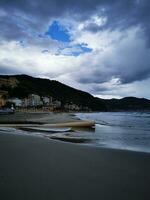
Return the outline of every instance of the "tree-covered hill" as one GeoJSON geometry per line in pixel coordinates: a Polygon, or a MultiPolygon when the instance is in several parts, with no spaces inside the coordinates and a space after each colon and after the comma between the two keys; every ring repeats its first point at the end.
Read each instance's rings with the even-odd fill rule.
{"type": "Polygon", "coordinates": [[[37,94],[41,96],[51,96],[56,99],[61,101],[63,105],[67,103],[73,103],[83,107],[87,107],[91,109],[93,111],[120,111],[141,110],[150,110],[150,100],[142,98],[131,97],[127,97],[120,99],[111,99],[109,100],[97,98],[88,93],[71,87],[54,80],[44,79],[40,78],[36,78],[26,75],[0,75],[0,90],[7,91],[10,97],[14,97],[23,98],[27,97],[30,94],[37,94]]]}
{"type": "Polygon", "coordinates": [[[14,75],[12,76],[2,75],[1,74],[0,79],[2,83],[5,80],[3,79],[7,80],[4,84],[0,83],[0,89],[3,90],[8,91],[10,97],[14,97],[23,98],[27,97],[30,94],[37,94],[41,96],[51,96],[56,99],[61,100],[63,104],[72,102],[80,106],[88,107],[92,109],[93,110],[104,110],[105,112],[106,108],[105,103],[101,100],[94,97],[90,94],[73,88],[54,80],[44,79],[40,78],[36,78],[26,75],[14,75]],[[14,86],[8,82],[15,82],[14,86]]]}

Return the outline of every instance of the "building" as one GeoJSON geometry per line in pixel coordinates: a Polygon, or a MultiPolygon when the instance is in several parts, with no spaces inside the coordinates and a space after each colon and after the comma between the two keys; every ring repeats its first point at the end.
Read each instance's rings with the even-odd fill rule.
{"type": "Polygon", "coordinates": [[[28,96],[28,106],[34,107],[43,105],[43,101],[42,103],[41,98],[40,96],[35,94],[32,94],[28,96]]]}
{"type": "Polygon", "coordinates": [[[1,107],[5,106],[6,102],[5,97],[4,99],[3,95],[0,94],[0,107],[1,107]]]}
{"type": "Polygon", "coordinates": [[[52,105],[53,99],[52,97],[42,97],[43,104],[47,106],[52,105]]]}
{"type": "Polygon", "coordinates": [[[40,96],[35,94],[30,94],[28,97],[23,99],[22,102],[22,107],[26,108],[29,107],[33,107],[42,106],[43,104],[43,103],[40,96]]]}
{"type": "Polygon", "coordinates": [[[74,111],[79,111],[80,109],[81,108],[77,105],[72,103],[70,104],[65,104],[64,108],[67,110],[74,111]]]}
{"type": "Polygon", "coordinates": [[[28,98],[24,98],[22,101],[22,107],[26,108],[27,106],[28,108],[29,103],[28,98]]]}
{"type": "Polygon", "coordinates": [[[2,107],[6,105],[6,100],[8,93],[6,92],[1,90],[0,93],[0,107],[2,107]]]}
{"type": "Polygon", "coordinates": [[[61,101],[55,100],[54,102],[53,100],[52,106],[55,108],[61,108],[61,101]]]}
{"type": "Polygon", "coordinates": [[[18,98],[14,98],[6,100],[11,103],[15,104],[16,107],[21,107],[22,105],[22,100],[18,98]]]}

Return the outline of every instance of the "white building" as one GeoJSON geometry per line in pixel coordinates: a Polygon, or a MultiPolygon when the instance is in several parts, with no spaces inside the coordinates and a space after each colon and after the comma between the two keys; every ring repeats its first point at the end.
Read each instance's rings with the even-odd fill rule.
{"type": "Polygon", "coordinates": [[[76,111],[79,111],[80,109],[80,107],[78,105],[74,104],[70,103],[72,104],[65,104],[64,108],[65,106],[65,109],[70,110],[74,111],[72,110],[76,111]]]}
{"type": "Polygon", "coordinates": [[[22,107],[34,107],[38,106],[43,105],[43,101],[42,103],[41,98],[39,95],[32,94],[30,95],[26,98],[25,97],[22,101],[22,107]]]}
{"type": "Polygon", "coordinates": [[[29,95],[28,99],[29,103],[28,101],[29,105],[30,106],[38,106],[43,105],[43,101],[42,103],[41,98],[40,96],[35,94],[30,94],[32,95],[29,95]]]}
{"type": "Polygon", "coordinates": [[[18,98],[11,98],[13,99],[8,99],[8,102],[15,104],[16,107],[21,107],[22,105],[22,100],[18,98]]]}
{"type": "Polygon", "coordinates": [[[43,104],[49,106],[47,105],[51,105],[53,101],[52,97],[42,97],[43,103],[43,104]]]}

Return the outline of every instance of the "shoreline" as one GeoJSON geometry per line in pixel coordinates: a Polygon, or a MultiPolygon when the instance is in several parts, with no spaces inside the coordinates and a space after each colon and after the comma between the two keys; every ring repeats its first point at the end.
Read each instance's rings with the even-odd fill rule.
{"type": "MultiPolygon", "coordinates": [[[[145,147],[137,141],[137,144],[131,146],[129,142],[123,145],[120,145],[119,140],[118,144],[114,142],[114,143],[109,142],[106,137],[106,143],[105,142],[105,136],[111,139],[111,134],[119,134],[119,137],[122,137],[122,134],[126,134],[130,135],[130,129],[113,126],[107,126],[107,124],[100,125],[96,124],[92,121],[85,121],[81,118],[76,117],[76,114],[72,113],[41,113],[24,113],[20,112],[13,115],[8,115],[0,116],[0,125],[1,129],[16,128],[11,131],[21,134],[20,130],[21,131],[26,131],[21,133],[23,134],[25,133],[33,135],[40,135],[43,137],[45,137],[63,142],[79,143],[85,145],[95,146],[99,148],[103,147],[105,148],[116,149],[129,150],[137,152],[146,152],[150,153],[148,145],[145,147]],[[17,122],[16,119],[20,119],[17,122]],[[94,123],[96,125],[93,127],[94,123]],[[103,140],[104,137],[104,142],[103,140]]],[[[138,132],[136,137],[138,138],[138,132]]],[[[134,136],[135,138],[134,134],[131,140],[134,136]]],[[[7,130],[4,131],[7,132],[7,130]]],[[[140,129],[139,132],[140,134],[140,129]]],[[[131,134],[132,136],[132,131],[131,134]]]]}
{"type": "Polygon", "coordinates": [[[14,122],[21,123],[37,123],[41,124],[52,123],[64,123],[68,122],[81,121],[80,119],[76,117],[77,116],[72,113],[53,113],[51,112],[47,113],[43,112],[45,113],[27,112],[17,112],[13,114],[4,115],[0,115],[0,124],[7,123],[16,123],[14,122]]]}
{"type": "Polygon", "coordinates": [[[74,200],[79,199],[85,200],[98,199],[132,200],[134,199],[139,200],[148,199],[150,196],[148,186],[150,182],[150,174],[149,170],[150,166],[150,154],[145,153],[120,150],[91,147],[84,145],[78,145],[52,140],[47,140],[46,138],[18,135],[10,135],[0,133],[0,158],[1,162],[0,171],[0,197],[3,199],[14,199],[18,200],[23,199],[37,199],[35,200],[48,199],[63,200],[70,199],[74,200]]]}

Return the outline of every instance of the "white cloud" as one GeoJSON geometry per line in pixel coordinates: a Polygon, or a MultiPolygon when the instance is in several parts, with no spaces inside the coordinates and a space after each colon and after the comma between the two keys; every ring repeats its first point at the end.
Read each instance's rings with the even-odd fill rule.
{"type": "Polygon", "coordinates": [[[77,30],[81,31],[84,30],[88,29],[88,27],[92,27],[96,29],[97,29],[105,25],[107,21],[107,18],[105,17],[100,16],[96,15],[92,15],[90,18],[83,22],[78,24],[77,26],[77,30]]]}
{"type": "Polygon", "coordinates": [[[18,68],[23,73],[28,73],[33,75],[37,75],[42,74],[40,75],[45,75],[48,73],[50,78],[58,76],[60,74],[66,73],[73,70],[72,65],[76,65],[76,60],[74,57],[70,57],[61,55],[57,56],[58,55],[48,53],[48,54],[41,53],[41,49],[35,46],[28,46],[24,48],[14,41],[10,42],[4,42],[0,44],[0,65],[3,66],[13,68],[18,68]]]}
{"type": "MultiPolygon", "coordinates": [[[[150,61],[150,50],[146,47],[144,39],[139,35],[140,31],[140,27],[134,27],[125,31],[116,30],[114,31],[107,30],[95,33],[83,30],[74,30],[74,33],[81,33],[74,35],[74,40],[71,44],[86,43],[94,50],[92,52],[80,55],[78,57],[70,56],[70,49],[64,49],[63,54],[65,55],[57,55],[55,54],[62,44],[50,42],[49,45],[49,53],[42,53],[42,46],[37,38],[33,41],[29,42],[24,46],[20,45],[17,41],[4,41],[0,43],[0,68],[3,67],[24,73],[40,77],[48,77],[52,79],[56,79],[73,87],[84,90],[93,94],[93,95],[106,98],[107,97],[139,96],[144,96],[150,99],[150,95],[148,91],[148,88],[143,85],[150,83],[149,79],[139,82],[138,79],[142,80],[148,78],[147,73],[150,61]],[[128,84],[121,84],[121,80],[126,81],[128,84]]],[[[43,46],[44,49],[47,46],[43,46]]]]}

